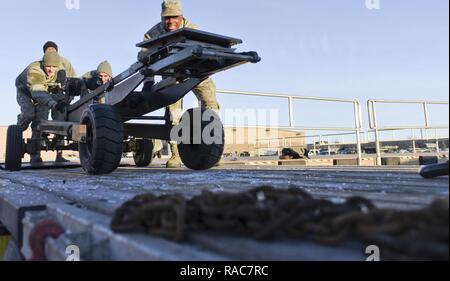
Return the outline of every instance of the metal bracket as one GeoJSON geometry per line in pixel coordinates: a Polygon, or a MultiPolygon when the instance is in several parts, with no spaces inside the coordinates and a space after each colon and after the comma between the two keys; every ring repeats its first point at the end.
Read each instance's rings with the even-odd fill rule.
{"type": "Polygon", "coordinates": [[[73,141],[80,142],[85,142],[86,140],[87,130],[87,126],[85,125],[73,125],[71,128],[71,138],[73,141]]]}

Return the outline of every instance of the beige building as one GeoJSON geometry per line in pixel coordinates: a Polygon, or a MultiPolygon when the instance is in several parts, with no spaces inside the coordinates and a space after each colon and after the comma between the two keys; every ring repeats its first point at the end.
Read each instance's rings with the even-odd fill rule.
{"type": "Polygon", "coordinates": [[[305,133],[286,129],[274,129],[250,127],[227,127],[225,130],[225,155],[232,155],[244,153],[248,153],[252,156],[273,154],[277,152],[281,152],[282,149],[286,147],[296,148],[305,146],[304,134],[305,133]]]}

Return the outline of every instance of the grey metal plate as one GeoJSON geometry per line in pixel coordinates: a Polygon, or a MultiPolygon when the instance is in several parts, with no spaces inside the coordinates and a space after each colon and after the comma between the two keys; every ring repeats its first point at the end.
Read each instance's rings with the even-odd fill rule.
{"type": "Polygon", "coordinates": [[[227,48],[242,43],[242,40],[235,38],[220,35],[203,31],[186,28],[182,28],[182,29],[165,34],[156,38],[139,43],[135,46],[143,48],[150,48],[156,45],[159,45],[163,42],[176,40],[177,38],[190,40],[199,41],[206,43],[212,44],[227,48]]]}
{"type": "Polygon", "coordinates": [[[63,202],[65,201],[51,194],[39,190],[14,183],[8,180],[0,179],[0,221],[11,234],[21,248],[22,242],[22,221],[27,211],[45,210],[47,203],[54,203],[63,202]]]}

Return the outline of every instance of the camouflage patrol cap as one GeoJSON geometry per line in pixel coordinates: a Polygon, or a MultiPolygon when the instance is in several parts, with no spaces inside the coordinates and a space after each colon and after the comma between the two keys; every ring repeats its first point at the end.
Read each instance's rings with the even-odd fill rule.
{"type": "Polygon", "coordinates": [[[162,4],[162,12],[161,16],[163,17],[167,17],[180,16],[183,14],[182,9],[182,4],[180,0],[165,0],[162,4]]]}
{"type": "Polygon", "coordinates": [[[59,55],[57,52],[51,51],[53,52],[48,52],[44,54],[43,61],[43,65],[48,67],[50,66],[54,67],[58,67],[60,66],[60,62],[61,60],[59,55]]]}
{"type": "Polygon", "coordinates": [[[112,68],[109,62],[108,61],[104,61],[100,63],[97,69],[97,73],[105,73],[109,75],[111,77],[113,76],[112,69],[112,68]]]}

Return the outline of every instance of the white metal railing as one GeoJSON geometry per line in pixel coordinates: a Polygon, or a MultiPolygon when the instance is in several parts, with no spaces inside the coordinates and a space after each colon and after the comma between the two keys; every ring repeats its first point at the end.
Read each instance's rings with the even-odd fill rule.
{"type": "Polygon", "coordinates": [[[361,165],[362,161],[361,138],[360,136],[362,128],[362,117],[360,101],[351,99],[329,98],[298,96],[279,94],[255,92],[224,90],[217,90],[218,94],[238,95],[245,96],[252,96],[285,99],[287,102],[289,118],[289,127],[277,127],[285,129],[287,128],[295,130],[331,131],[352,132],[356,135],[357,157],[358,165],[361,165]],[[353,105],[354,125],[353,127],[314,127],[296,126],[294,120],[293,100],[321,101],[325,102],[348,103],[353,105]]]}
{"type": "MultiPolygon", "coordinates": [[[[377,159],[377,165],[382,165],[381,158],[380,132],[385,131],[390,131],[412,129],[410,130],[419,129],[423,130],[436,129],[448,129],[450,125],[430,125],[429,116],[429,105],[449,105],[449,102],[436,101],[416,100],[368,100],[369,127],[374,132],[375,136],[376,149],[377,159]],[[376,104],[413,104],[422,105],[424,120],[424,125],[404,126],[388,126],[382,127],[378,126],[378,118],[376,108],[376,104]]],[[[414,135],[413,140],[414,142],[414,135]]]]}

